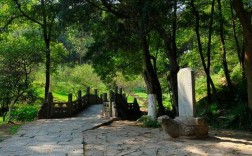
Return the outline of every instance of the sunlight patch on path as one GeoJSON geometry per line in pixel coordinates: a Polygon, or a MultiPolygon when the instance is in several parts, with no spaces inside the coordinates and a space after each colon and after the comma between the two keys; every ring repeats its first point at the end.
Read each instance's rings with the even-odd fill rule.
{"type": "Polygon", "coordinates": [[[15,135],[8,139],[7,139],[0,143],[0,155],[3,156],[20,155],[18,156],[27,155],[65,155],[74,155],[79,156],[83,155],[83,137],[82,131],[93,127],[104,122],[109,121],[99,117],[102,109],[102,105],[92,105],[76,117],[61,119],[43,119],[39,120],[23,125],[15,135]]]}

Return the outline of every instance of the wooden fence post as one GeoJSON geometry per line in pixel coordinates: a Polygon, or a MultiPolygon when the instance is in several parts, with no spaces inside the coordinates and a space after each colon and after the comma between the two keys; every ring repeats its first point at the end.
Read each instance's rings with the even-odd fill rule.
{"type": "Polygon", "coordinates": [[[98,89],[94,89],[95,101],[96,105],[98,101],[98,89]]]}
{"type": "Polygon", "coordinates": [[[122,95],[123,93],[123,89],[121,87],[119,90],[119,94],[122,95]]]}
{"type": "Polygon", "coordinates": [[[53,102],[53,97],[51,92],[48,92],[47,99],[48,106],[47,113],[47,117],[50,118],[53,116],[54,107],[53,102]]]}
{"type": "Polygon", "coordinates": [[[98,96],[98,89],[94,89],[94,95],[98,96]]]}
{"type": "Polygon", "coordinates": [[[72,94],[70,94],[72,93],[68,94],[68,104],[69,116],[72,116],[73,109],[72,100],[72,94]]]}
{"type": "Polygon", "coordinates": [[[87,95],[91,94],[90,93],[90,87],[87,87],[86,92],[87,95]]]}
{"type": "Polygon", "coordinates": [[[78,100],[81,100],[82,95],[82,91],[80,90],[78,90],[78,100]]]}
{"type": "Polygon", "coordinates": [[[86,98],[87,102],[87,105],[90,105],[89,100],[90,91],[90,87],[87,87],[86,91],[86,95],[87,99],[86,98]]]}
{"type": "Polygon", "coordinates": [[[114,92],[116,95],[118,92],[118,86],[115,85],[114,92]]]}
{"type": "Polygon", "coordinates": [[[127,98],[125,93],[123,93],[123,97],[127,103],[127,98]]]}
{"type": "Polygon", "coordinates": [[[112,111],[112,107],[113,107],[112,103],[114,100],[114,94],[112,90],[111,89],[109,95],[110,93],[109,107],[109,116],[112,117],[113,116],[112,111]]]}
{"type": "Polygon", "coordinates": [[[118,114],[116,104],[115,102],[111,102],[112,108],[112,116],[113,118],[117,118],[118,116],[118,114]]]}
{"type": "Polygon", "coordinates": [[[103,102],[107,102],[108,101],[107,97],[107,93],[104,93],[103,96],[103,102]]]}
{"type": "Polygon", "coordinates": [[[77,96],[78,104],[78,109],[82,109],[83,108],[82,99],[82,91],[80,90],[78,90],[78,98],[77,96]]]}
{"type": "Polygon", "coordinates": [[[133,108],[134,110],[138,110],[139,112],[140,108],[136,98],[134,98],[133,104],[133,108]]]}

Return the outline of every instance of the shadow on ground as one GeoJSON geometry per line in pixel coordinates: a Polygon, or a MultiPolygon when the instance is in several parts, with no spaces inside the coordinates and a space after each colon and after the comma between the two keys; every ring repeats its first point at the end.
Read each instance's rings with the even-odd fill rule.
{"type": "Polygon", "coordinates": [[[194,138],[182,137],[174,139],[169,137],[161,128],[142,128],[139,123],[126,121],[116,121],[111,124],[112,125],[101,127],[97,129],[84,132],[84,154],[89,156],[94,155],[116,155],[120,156],[134,155],[139,156],[144,155],[155,156],[178,155],[246,155],[252,155],[252,134],[246,132],[238,131],[216,130],[210,130],[209,137],[203,140],[196,139],[194,138]]]}

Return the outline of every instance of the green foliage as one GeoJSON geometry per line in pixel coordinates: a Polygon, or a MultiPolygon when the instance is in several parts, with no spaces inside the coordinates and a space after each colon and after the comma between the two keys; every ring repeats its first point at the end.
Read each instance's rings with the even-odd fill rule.
{"type": "Polygon", "coordinates": [[[33,80],[32,74],[36,69],[37,63],[42,62],[42,48],[40,40],[37,36],[40,35],[36,30],[30,28],[28,24],[25,23],[18,26],[14,24],[11,26],[8,34],[6,33],[2,34],[0,41],[0,98],[9,99],[4,102],[10,104],[10,103],[14,104],[19,101],[26,102],[34,102],[35,93],[31,87],[31,84],[33,80]]]}
{"type": "Polygon", "coordinates": [[[36,105],[23,105],[19,104],[21,105],[16,106],[12,112],[12,116],[13,120],[24,122],[32,121],[36,118],[38,111],[40,107],[36,105]]]}
{"type": "MultiPolygon", "coordinates": [[[[245,103],[241,102],[237,102],[237,103],[232,105],[231,107],[226,107],[224,110],[223,106],[219,106],[215,103],[210,104],[212,105],[206,106],[207,105],[201,103],[201,105],[197,107],[197,115],[205,118],[208,123],[213,127],[218,128],[233,129],[237,129],[248,130],[252,129],[252,122],[249,116],[248,108],[247,107],[245,103]]],[[[230,106],[233,103],[229,103],[230,106]]]]}
{"type": "Polygon", "coordinates": [[[168,110],[172,110],[172,105],[171,96],[172,95],[168,94],[163,93],[163,103],[164,107],[168,110]]]}
{"type": "Polygon", "coordinates": [[[142,117],[138,119],[138,121],[143,123],[143,127],[152,128],[159,128],[160,126],[160,125],[155,119],[155,121],[150,118],[152,117],[145,115],[142,116],[142,117]]]}
{"type": "MultiPolygon", "coordinates": [[[[106,86],[112,87],[115,83],[129,93],[133,91],[134,95],[139,97],[139,102],[147,100],[147,95],[145,91],[144,80],[139,76],[142,71],[142,52],[141,33],[147,36],[150,53],[153,57],[152,64],[156,59],[157,74],[162,86],[163,96],[163,102],[166,108],[171,108],[171,97],[170,88],[167,82],[167,76],[171,74],[169,71],[172,67],[166,54],[173,55],[169,50],[173,45],[166,47],[163,41],[173,40],[173,27],[176,21],[176,57],[180,67],[192,67],[196,74],[196,100],[198,104],[200,116],[207,117],[210,123],[215,121],[224,127],[234,127],[233,121],[245,124],[246,115],[242,113],[247,111],[246,103],[247,99],[246,85],[237,55],[237,49],[232,30],[232,19],[236,24],[237,41],[240,45],[240,51],[243,43],[241,26],[236,18],[232,18],[231,13],[229,1],[221,1],[222,7],[225,40],[227,53],[227,57],[223,59],[219,30],[219,12],[215,10],[211,46],[210,73],[220,98],[220,103],[214,101],[206,106],[206,79],[199,53],[195,32],[194,20],[191,6],[185,1],[176,1],[177,5],[176,18],[173,7],[175,1],[121,1],[115,5],[109,4],[111,10],[116,10],[119,16],[96,8],[104,8],[101,1],[92,1],[92,3],[80,3],[80,1],[60,1],[50,0],[46,1],[44,6],[34,0],[18,1],[21,5],[21,9],[34,20],[27,20],[18,9],[14,1],[0,0],[0,99],[7,97],[13,102],[17,98],[26,103],[32,103],[38,96],[43,98],[45,82],[45,69],[40,67],[45,58],[45,47],[41,30],[47,31],[46,35],[50,38],[51,62],[50,70],[54,73],[51,78],[51,84],[50,88],[55,98],[66,100],[68,93],[76,94],[78,89],[84,91],[86,87],[97,88],[102,92],[106,90],[106,86]],[[222,63],[222,59],[227,60],[232,83],[234,88],[233,96],[228,89],[222,63]],[[161,28],[170,36],[165,39],[156,31],[161,28]],[[94,65],[74,65],[81,64],[87,60],[94,65]],[[21,89],[22,93],[21,99],[18,93],[21,89]],[[43,24],[43,15],[47,22],[43,24]],[[33,76],[37,78],[33,84],[33,76]],[[65,67],[70,62],[71,67],[65,67]],[[139,26],[143,24],[144,30],[139,26]],[[47,14],[42,14],[44,9],[47,14]]],[[[199,30],[201,38],[204,59],[207,61],[208,33],[211,5],[211,1],[194,1],[200,17],[199,30]]],[[[245,8],[250,7],[248,3],[244,3],[245,8]]],[[[133,101],[133,96],[128,98],[133,101]]]]}
{"type": "MultiPolygon", "coordinates": [[[[67,95],[70,93],[77,97],[77,94],[78,90],[82,90],[82,94],[84,94],[88,85],[91,89],[98,89],[99,93],[102,93],[107,91],[105,84],[101,81],[99,77],[94,71],[91,65],[85,64],[81,65],[76,65],[73,67],[69,67],[65,65],[64,66],[60,66],[58,67],[56,72],[52,74],[51,83],[51,92],[52,92],[55,99],[56,100],[62,101],[66,101],[67,99],[67,95]]],[[[44,79],[41,79],[41,77],[44,77],[43,68],[42,66],[37,72],[35,79],[35,83],[33,84],[34,88],[38,91],[39,95],[39,96],[43,98],[44,91],[40,88],[45,86],[44,85],[44,79]]]]}
{"type": "Polygon", "coordinates": [[[51,44],[51,70],[52,72],[56,72],[57,68],[61,63],[61,66],[64,62],[64,60],[67,56],[67,52],[63,44],[62,43],[58,43],[54,42],[52,43],[51,44]]]}
{"type": "Polygon", "coordinates": [[[12,126],[11,126],[9,130],[10,132],[10,134],[16,134],[21,125],[14,125],[12,126]]]}
{"type": "Polygon", "coordinates": [[[145,84],[143,78],[139,75],[130,76],[124,75],[120,72],[117,72],[115,77],[113,79],[114,84],[124,89],[124,91],[129,93],[133,91],[136,88],[145,88],[145,84]]]}

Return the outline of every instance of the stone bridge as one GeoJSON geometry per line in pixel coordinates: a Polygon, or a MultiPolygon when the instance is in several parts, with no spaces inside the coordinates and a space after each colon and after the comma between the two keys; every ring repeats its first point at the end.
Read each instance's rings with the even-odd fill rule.
{"type": "Polygon", "coordinates": [[[100,114],[102,110],[103,104],[99,104],[97,105],[93,105],[78,114],[77,116],[73,117],[57,119],[40,119],[21,126],[19,130],[15,135],[10,138],[0,142],[0,155],[3,156],[43,156],[83,156],[83,131],[96,127],[110,120],[109,118],[101,118],[100,114]]]}
{"type": "Polygon", "coordinates": [[[53,96],[51,92],[48,93],[47,98],[47,99],[43,104],[38,114],[38,118],[40,119],[61,118],[73,117],[75,116],[84,110],[88,107],[92,105],[99,104],[103,104],[103,114],[107,117],[112,117],[116,118],[118,117],[125,120],[135,120],[139,118],[142,114],[139,106],[136,99],[135,98],[133,103],[128,103],[125,94],[123,94],[122,89],[123,88],[118,89],[116,86],[114,91],[110,90],[109,94],[109,98],[107,93],[102,94],[98,97],[98,90],[96,89],[94,90],[94,94],[90,94],[90,87],[87,87],[86,93],[82,96],[82,91],[80,90],[78,91],[77,98],[76,100],[73,100],[73,95],[71,94],[68,95],[68,101],[66,102],[62,102],[54,101],[53,96]]]}

